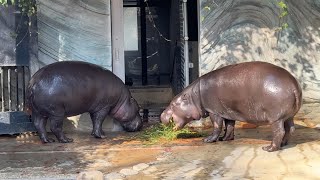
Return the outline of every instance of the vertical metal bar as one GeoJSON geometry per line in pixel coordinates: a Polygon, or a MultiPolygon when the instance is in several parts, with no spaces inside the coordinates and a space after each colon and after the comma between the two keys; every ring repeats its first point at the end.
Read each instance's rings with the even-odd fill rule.
{"type": "Polygon", "coordinates": [[[18,65],[15,69],[16,84],[16,102],[15,111],[19,111],[20,110],[19,107],[19,71],[18,71],[20,67],[18,65]]]}
{"type": "Polygon", "coordinates": [[[8,67],[8,83],[7,81],[8,85],[8,99],[9,97],[8,102],[8,106],[10,112],[12,109],[12,100],[11,85],[11,67],[8,67]]]}
{"type": "Polygon", "coordinates": [[[21,106],[22,106],[22,110],[24,110],[25,102],[25,92],[26,88],[25,79],[26,76],[25,71],[26,66],[22,66],[22,96],[23,102],[21,106]]]}
{"type": "Polygon", "coordinates": [[[112,57],[113,61],[112,64],[113,68],[112,69],[113,73],[119,77],[124,83],[125,81],[125,69],[124,48],[124,41],[123,37],[124,29],[123,6],[123,0],[111,0],[111,20],[112,26],[111,24],[112,31],[111,29],[112,37],[112,49],[113,49],[112,53],[112,57]]]}
{"type": "Polygon", "coordinates": [[[2,105],[1,108],[1,112],[4,112],[4,105],[5,107],[4,100],[5,102],[4,95],[4,68],[2,67],[0,67],[1,73],[1,94],[2,102],[1,100],[2,105]]]}
{"type": "Polygon", "coordinates": [[[185,82],[185,86],[186,88],[189,84],[189,56],[188,37],[188,28],[187,11],[187,0],[183,0],[183,27],[184,45],[184,56],[185,62],[184,66],[185,82]]]}
{"type": "Polygon", "coordinates": [[[146,13],[145,4],[144,0],[140,0],[140,19],[141,43],[141,56],[142,74],[142,85],[146,85],[148,84],[147,63],[147,49],[146,32],[146,13]]]}

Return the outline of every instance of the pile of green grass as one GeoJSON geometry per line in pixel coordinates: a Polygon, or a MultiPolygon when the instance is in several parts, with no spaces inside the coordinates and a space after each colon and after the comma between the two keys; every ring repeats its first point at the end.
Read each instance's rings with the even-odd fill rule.
{"type": "Polygon", "coordinates": [[[174,126],[174,122],[170,121],[169,125],[165,125],[161,123],[153,125],[147,128],[138,135],[138,138],[147,143],[148,144],[154,144],[156,143],[165,141],[166,142],[171,141],[177,139],[181,139],[192,138],[203,137],[207,135],[206,133],[192,131],[188,130],[190,129],[184,128],[180,130],[173,130],[174,126]]]}

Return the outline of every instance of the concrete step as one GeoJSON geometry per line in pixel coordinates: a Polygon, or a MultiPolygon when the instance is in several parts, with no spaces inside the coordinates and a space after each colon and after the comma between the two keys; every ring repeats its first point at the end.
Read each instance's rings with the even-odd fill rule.
{"type": "Polygon", "coordinates": [[[163,87],[159,86],[155,87],[151,86],[145,86],[141,87],[131,87],[130,90],[132,95],[136,100],[140,106],[141,107],[140,114],[143,118],[144,120],[150,122],[148,123],[156,122],[160,121],[160,115],[164,109],[168,106],[174,96],[173,92],[171,87],[163,87]]]}
{"type": "Polygon", "coordinates": [[[140,106],[144,109],[150,109],[165,108],[171,101],[174,96],[173,92],[171,87],[156,87],[150,86],[152,87],[146,86],[142,86],[144,87],[131,87],[130,90],[132,95],[137,101],[140,106]]]}

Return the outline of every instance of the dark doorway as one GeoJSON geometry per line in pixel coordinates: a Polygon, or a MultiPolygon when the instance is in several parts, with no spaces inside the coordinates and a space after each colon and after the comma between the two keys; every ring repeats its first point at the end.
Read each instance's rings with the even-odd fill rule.
{"type": "Polygon", "coordinates": [[[170,61],[170,43],[169,39],[170,23],[170,12],[171,0],[149,0],[145,2],[144,0],[124,0],[124,27],[125,57],[125,80],[127,85],[134,86],[163,86],[170,85],[170,76],[172,69],[170,61]]]}

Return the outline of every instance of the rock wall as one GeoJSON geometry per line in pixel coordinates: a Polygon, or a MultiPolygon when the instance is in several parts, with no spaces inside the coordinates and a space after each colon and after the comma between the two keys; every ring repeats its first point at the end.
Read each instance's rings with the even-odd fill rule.
{"type": "Polygon", "coordinates": [[[16,47],[16,40],[14,36],[15,30],[15,19],[14,14],[15,8],[11,6],[6,8],[2,6],[0,6],[0,65],[5,65],[3,64],[10,65],[15,65],[16,58],[14,50],[16,47]]]}
{"type": "Polygon", "coordinates": [[[305,1],[289,0],[285,1],[288,8],[288,15],[280,19],[281,9],[278,5],[278,0],[243,0],[239,1],[235,0],[201,0],[200,7],[200,75],[226,65],[247,61],[266,61],[280,66],[291,72],[299,81],[303,89],[303,94],[304,104],[318,104],[320,101],[320,14],[320,0],[303,0],[305,1]],[[289,27],[282,29],[280,28],[283,23],[287,23],[289,27]]]}
{"type": "Polygon", "coordinates": [[[112,68],[111,33],[110,0],[61,0],[48,1],[46,0],[38,0],[38,17],[37,21],[38,27],[38,46],[39,50],[38,57],[38,62],[31,61],[31,71],[33,73],[41,67],[45,65],[58,61],[71,60],[79,60],[94,63],[102,66],[111,70],[112,68]]]}

